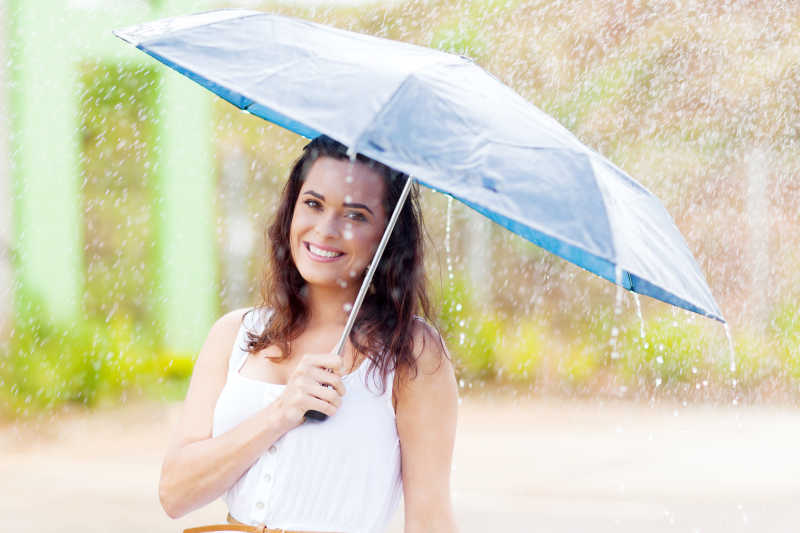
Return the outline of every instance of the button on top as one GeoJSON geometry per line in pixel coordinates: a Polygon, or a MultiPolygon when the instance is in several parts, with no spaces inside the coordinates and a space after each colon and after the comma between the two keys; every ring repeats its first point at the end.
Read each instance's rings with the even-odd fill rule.
{"type": "Polygon", "coordinates": [[[264,503],[260,501],[256,503],[256,508],[260,510],[264,508],[264,503]]]}
{"type": "Polygon", "coordinates": [[[268,473],[264,475],[264,480],[267,482],[271,481],[271,475],[268,473]]]}
{"type": "Polygon", "coordinates": [[[273,454],[277,453],[277,449],[275,445],[272,445],[268,450],[270,454],[271,454],[275,455],[273,454]]]}

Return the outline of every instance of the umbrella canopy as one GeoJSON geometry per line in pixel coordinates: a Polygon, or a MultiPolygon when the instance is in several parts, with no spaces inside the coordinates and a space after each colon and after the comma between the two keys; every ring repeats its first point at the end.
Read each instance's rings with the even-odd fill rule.
{"type": "Polygon", "coordinates": [[[311,139],[324,133],[358,152],[413,176],[424,185],[450,195],[503,226],[547,250],[627,289],[724,322],[702,273],[668,212],[657,198],[615,165],[582,143],[565,128],[466,57],[337,29],[297,19],[248,10],[221,10],[156,21],[116,31],[116,35],[242,109],[311,139]]]}

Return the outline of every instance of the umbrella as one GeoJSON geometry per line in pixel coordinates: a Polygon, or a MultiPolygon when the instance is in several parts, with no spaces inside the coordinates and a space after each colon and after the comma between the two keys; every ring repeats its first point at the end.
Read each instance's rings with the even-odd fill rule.
{"type": "MultiPolygon", "coordinates": [[[[164,19],[114,31],[116,35],[242,109],[311,139],[323,133],[348,146],[354,155],[358,152],[403,172],[424,185],[454,197],[499,224],[547,250],[626,289],[725,322],[706,281],[673,220],[658,199],[614,164],[583,144],[565,128],[467,58],[401,42],[373,37],[288,17],[248,10],[228,9],[164,19]]],[[[339,348],[343,345],[361,302],[357,298],[339,348]]],[[[380,245],[372,266],[376,266],[382,249],[380,245]]],[[[390,220],[382,245],[393,227],[390,220]]],[[[361,292],[370,283],[369,271],[361,292]]]]}

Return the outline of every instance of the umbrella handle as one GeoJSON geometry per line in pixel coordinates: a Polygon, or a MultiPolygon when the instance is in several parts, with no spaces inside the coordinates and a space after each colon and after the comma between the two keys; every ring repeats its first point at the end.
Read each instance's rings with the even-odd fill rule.
{"type": "MultiPolygon", "coordinates": [[[[401,211],[404,205],[413,183],[413,177],[409,176],[406,182],[389,221],[367,272],[365,276],[355,301],[350,311],[347,322],[338,343],[335,348],[335,353],[341,357],[343,348],[353,326],[357,315],[380,260],[401,211]]],[[[327,419],[327,415],[315,410],[309,410],[304,415],[306,419],[322,421],[327,419]]]]}

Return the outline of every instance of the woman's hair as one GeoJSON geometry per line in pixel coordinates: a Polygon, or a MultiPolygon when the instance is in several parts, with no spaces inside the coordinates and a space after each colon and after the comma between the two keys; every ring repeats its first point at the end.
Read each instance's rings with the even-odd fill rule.
{"type": "MultiPolygon", "coordinates": [[[[384,392],[389,371],[399,368],[407,369],[415,376],[417,371],[414,355],[414,340],[415,314],[432,321],[430,300],[427,295],[423,259],[423,231],[418,186],[414,184],[396,223],[350,334],[349,339],[356,350],[371,359],[370,372],[379,372],[384,392]]],[[[247,352],[254,353],[274,344],[281,349],[281,360],[291,354],[291,341],[303,332],[308,322],[308,310],[304,300],[305,282],[295,265],[290,250],[290,229],[295,205],[304,180],[313,163],[321,157],[349,159],[346,146],[324,135],[306,145],[302,154],[294,164],[284,188],[276,214],[267,231],[269,244],[268,265],[261,287],[263,307],[273,311],[261,334],[248,333],[247,352]]],[[[387,218],[391,215],[409,176],[358,153],[356,160],[368,166],[383,177],[386,185],[383,205],[387,218]]]]}

